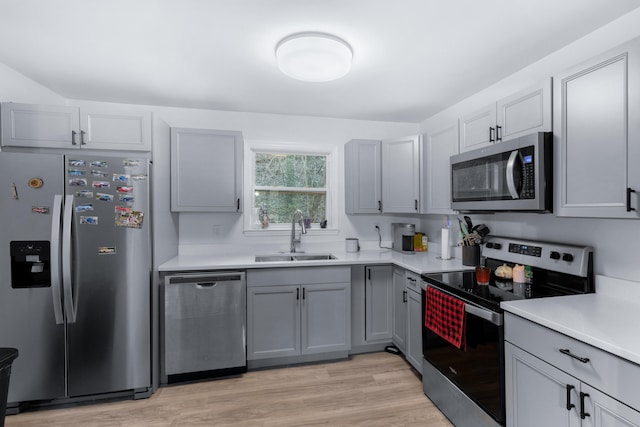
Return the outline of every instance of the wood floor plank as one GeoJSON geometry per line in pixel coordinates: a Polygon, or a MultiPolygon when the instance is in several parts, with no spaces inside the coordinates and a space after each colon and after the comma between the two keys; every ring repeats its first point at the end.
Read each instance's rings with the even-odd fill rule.
{"type": "Polygon", "coordinates": [[[444,427],[452,425],[423,393],[420,378],[401,357],[387,353],[372,353],[353,356],[345,361],[252,371],[238,377],[162,387],[150,399],[121,401],[34,411],[6,417],[5,427],[44,426],[50,427],[85,426],[109,427],[116,426],[136,427],[199,426],[328,426],[409,426],[444,427]]]}

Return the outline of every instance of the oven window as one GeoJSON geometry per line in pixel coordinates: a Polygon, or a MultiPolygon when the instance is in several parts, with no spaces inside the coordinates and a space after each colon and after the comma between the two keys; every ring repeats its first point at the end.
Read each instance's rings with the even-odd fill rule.
{"type": "Polygon", "coordinates": [[[467,313],[466,324],[466,351],[458,349],[425,327],[423,327],[423,352],[425,359],[429,362],[454,383],[467,395],[499,422],[504,421],[504,371],[503,328],[481,318],[467,313]]]}

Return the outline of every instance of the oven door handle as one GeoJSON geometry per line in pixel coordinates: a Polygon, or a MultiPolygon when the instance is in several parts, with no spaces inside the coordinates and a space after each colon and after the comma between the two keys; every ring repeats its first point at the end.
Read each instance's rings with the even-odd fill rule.
{"type": "Polygon", "coordinates": [[[468,304],[465,304],[465,312],[470,314],[481,318],[497,326],[502,326],[503,322],[503,317],[501,314],[472,305],[468,304]]]}

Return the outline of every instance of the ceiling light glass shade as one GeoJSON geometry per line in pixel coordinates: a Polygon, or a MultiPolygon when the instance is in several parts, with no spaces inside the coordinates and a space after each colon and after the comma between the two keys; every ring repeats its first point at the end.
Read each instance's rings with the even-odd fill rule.
{"type": "Polygon", "coordinates": [[[342,77],[350,71],[353,54],[351,47],[344,41],[332,35],[320,33],[302,33],[290,36],[282,40],[276,47],[276,56],[279,69],[286,75],[295,79],[312,82],[322,82],[334,80],[342,77]]]}

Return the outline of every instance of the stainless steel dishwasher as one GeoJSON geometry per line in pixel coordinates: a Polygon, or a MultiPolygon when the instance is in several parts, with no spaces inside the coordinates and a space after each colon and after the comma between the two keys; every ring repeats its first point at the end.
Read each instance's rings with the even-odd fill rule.
{"type": "Polygon", "coordinates": [[[226,372],[234,370],[246,370],[246,281],[244,272],[216,272],[209,273],[169,275],[165,277],[164,352],[164,374],[169,381],[172,375],[222,370],[226,372]]]}

